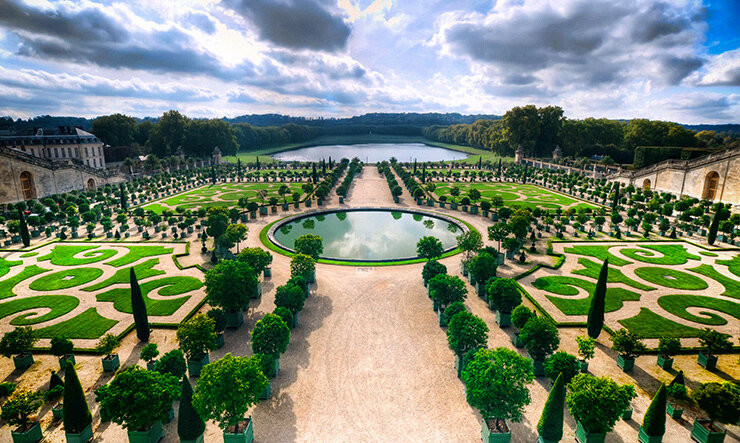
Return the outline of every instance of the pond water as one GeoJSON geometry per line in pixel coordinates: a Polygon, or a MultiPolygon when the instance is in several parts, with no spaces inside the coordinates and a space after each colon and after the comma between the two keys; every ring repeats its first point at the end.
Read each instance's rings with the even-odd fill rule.
{"type": "Polygon", "coordinates": [[[355,157],[366,163],[377,163],[394,157],[402,162],[410,162],[415,160],[421,162],[448,161],[461,160],[468,157],[466,153],[443,148],[430,146],[420,143],[401,143],[397,144],[383,143],[371,143],[367,144],[341,145],[328,145],[308,147],[277,153],[272,157],[282,161],[317,161],[330,158],[337,160],[344,158],[351,159],[355,157]]]}
{"type": "Polygon", "coordinates": [[[425,236],[433,236],[439,239],[446,250],[456,247],[456,237],[464,231],[457,224],[432,216],[415,213],[385,210],[357,210],[349,211],[330,212],[294,219],[277,227],[273,234],[275,242],[288,249],[292,249],[296,238],[308,233],[322,236],[324,251],[321,257],[344,260],[381,261],[411,259],[416,257],[416,245],[419,239],[425,236]]]}

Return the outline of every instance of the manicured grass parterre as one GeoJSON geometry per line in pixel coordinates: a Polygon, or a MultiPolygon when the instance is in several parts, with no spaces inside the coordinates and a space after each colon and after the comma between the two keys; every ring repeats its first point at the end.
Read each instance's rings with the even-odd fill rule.
{"type": "Polygon", "coordinates": [[[718,327],[734,336],[733,341],[740,335],[740,328],[735,327],[740,319],[740,280],[728,275],[727,271],[735,277],[740,273],[740,253],[736,251],[713,251],[714,258],[704,254],[699,247],[681,241],[649,243],[642,241],[600,244],[587,244],[583,242],[559,242],[565,255],[566,264],[558,269],[568,269],[570,273],[537,277],[537,271],[519,281],[537,304],[556,308],[550,313],[560,323],[582,322],[589,309],[591,296],[603,261],[609,259],[608,285],[606,301],[607,325],[612,318],[611,328],[623,326],[644,338],[657,338],[664,336],[696,338],[701,328],[709,326],[718,327]],[[633,310],[621,312],[629,301],[639,300],[640,311],[636,316],[633,310]],[[710,283],[723,285],[725,289],[721,294],[709,292],[710,283]],[[695,294],[675,294],[676,290],[695,291],[695,294]],[[585,298],[579,295],[579,288],[589,295],[585,298]],[[550,304],[536,301],[543,296],[550,304]],[[634,288],[635,292],[624,289],[624,285],[634,288]]]}
{"type": "Polygon", "coordinates": [[[480,192],[483,199],[490,199],[498,195],[503,199],[506,206],[512,206],[517,205],[524,208],[533,209],[537,207],[541,209],[574,209],[587,208],[596,209],[596,206],[571,197],[556,193],[537,186],[528,184],[475,182],[471,183],[465,182],[458,183],[438,182],[435,186],[434,193],[437,199],[441,196],[446,195],[449,203],[451,197],[450,190],[454,187],[460,188],[460,196],[456,198],[457,202],[472,189],[476,189],[480,192]]]}
{"type": "Polygon", "coordinates": [[[246,198],[261,205],[268,203],[271,197],[278,198],[281,203],[285,199],[277,192],[282,185],[287,185],[290,191],[286,196],[290,203],[292,192],[299,192],[305,197],[301,188],[304,183],[298,182],[226,182],[202,187],[161,200],[155,203],[143,206],[144,209],[160,213],[165,209],[175,210],[179,206],[190,210],[215,206],[226,206],[231,207],[236,206],[239,198],[246,198]]]}
{"type": "MultiPolygon", "coordinates": [[[[133,266],[141,287],[151,321],[160,324],[179,324],[204,298],[202,272],[197,268],[184,269],[174,261],[175,246],[156,244],[93,243],[57,242],[39,247],[39,254],[29,255],[25,252],[11,252],[0,261],[0,330],[10,330],[13,326],[33,325],[39,337],[46,338],[62,335],[73,340],[93,340],[110,331],[120,333],[133,324],[129,279],[130,271],[129,266],[133,266]],[[21,293],[16,292],[18,284],[29,285],[21,293]],[[106,278],[101,278],[106,270],[116,270],[106,278]],[[7,275],[20,267],[11,277],[7,275]],[[59,322],[61,316],[69,317],[59,322]],[[35,263],[43,264],[43,268],[35,263]]],[[[181,243],[178,247],[187,251],[187,244],[181,243]]]]}

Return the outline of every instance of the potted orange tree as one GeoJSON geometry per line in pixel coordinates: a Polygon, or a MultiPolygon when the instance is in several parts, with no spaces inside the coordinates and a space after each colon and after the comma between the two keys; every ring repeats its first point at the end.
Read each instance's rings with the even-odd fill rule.
{"type": "Polygon", "coordinates": [[[576,438],[581,443],[603,443],[607,432],[611,431],[625,410],[629,408],[631,400],[636,396],[632,385],[619,385],[611,379],[604,377],[596,377],[586,374],[577,374],[568,385],[568,393],[566,397],[566,402],[571,413],[576,422],[576,438]]]}
{"type": "Polygon", "coordinates": [[[699,388],[693,392],[693,398],[696,402],[708,415],[710,419],[695,419],[691,434],[691,438],[701,443],[723,443],[727,431],[716,423],[736,424],[740,418],[740,388],[737,384],[729,382],[711,382],[701,384],[699,388]]]}
{"type": "Polygon", "coordinates": [[[0,417],[9,424],[16,427],[11,432],[11,436],[14,443],[35,443],[39,441],[43,438],[41,428],[38,419],[31,419],[43,405],[42,395],[36,392],[21,390],[16,390],[8,400],[3,405],[0,417]]]}
{"type": "Polygon", "coordinates": [[[187,365],[190,376],[197,377],[204,366],[209,363],[209,351],[215,349],[216,345],[215,321],[211,318],[203,314],[198,314],[190,319],[181,323],[178,327],[176,334],[181,350],[187,357],[187,365]]]}

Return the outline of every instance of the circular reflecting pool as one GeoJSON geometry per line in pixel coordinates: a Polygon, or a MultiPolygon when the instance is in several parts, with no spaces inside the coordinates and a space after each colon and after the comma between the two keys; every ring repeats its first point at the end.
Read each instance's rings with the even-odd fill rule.
{"type": "Polygon", "coordinates": [[[411,162],[415,160],[422,162],[455,161],[467,158],[468,154],[454,150],[426,145],[421,143],[399,143],[395,144],[383,143],[367,143],[369,144],[346,145],[324,145],[301,148],[273,154],[273,158],[283,161],[319,161],[330,157],[336,159],[346,158],[351,159],[355,157],[366,163],[378,163],[384,160],[388,160],[394,157],[403,162],[411,162]]]}
{"type": "Polygon", "coordinates": [[[321,258],[348,261],[383,261],[406,260],[417,258],[416,245],[419,239],[425,236],[433,236],[439,239],[446,251],[456,248],[456,237],[462,233],[465,228],[452,219],[421,212],[398,211],[381,209],[358,209],[354,210],[329,211],[308,215],[292,217],[273,226],[267,234],[271,241],[282,248],[292,252],[295,239],[307,233],[322,236],[324,251],[321,258]]]}

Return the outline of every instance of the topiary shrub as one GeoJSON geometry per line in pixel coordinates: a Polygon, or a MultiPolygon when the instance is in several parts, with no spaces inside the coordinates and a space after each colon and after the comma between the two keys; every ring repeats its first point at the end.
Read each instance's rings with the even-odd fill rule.
{"type": "Polygon", "coordinates": [[[180,397],[180,401],[178,413],[178,427],[177,432],[181,440],[196,440],[204,433],[206,425],[204,421],[193,407],[192,402],[193,391],[189,379],[185,378],[182,382],[180,397]]]}
{"type": "Polygon", "coordinates": [[[0,341],[0,354],[1,354],[8,358],[12,357],[14,355],[21,355],[29,352],[38,340],[31,326],[24,326],[22,327],[17,327],[13,330],[5,333],[0,341]]]}
{"type": "Polygon", "coordinates": [[[546,377],[554,381],[561,373],[565,383],[569,383],[575,375],[580,372],[580,364],[576,356],[575,356],[563,351],[560,351],[553,354],[546,359],[543,366],[546,377]]]}
{"type": "Polygon", "coordinates": [[[484,347],[487,342],[487,333],[490,331],[484,321],[478,317],[466,311],[461,311],[450,319],[447,332],[449,346],[456,354],[460,358],[469,350],[484,347]]]}
{"type": "Polygon", "coordinates": [[[73,365],[68,365],[65,371],[64,393],[63,406],[63,420],[66,433],[72,433],[76,434],[80,433],[88,426],[92,423],[92,415],[86,400],[85,394],[80,382],[79,378],[73,365]]]}
{"type": "Polygon", "coordinates": [[[440,308],[444,308],[456,301],[463,302],[467,296],[467,289],[464,282],[458,276],[450,276],[446,274],[438,274],[429,280],[429,289],[432,300],[437,303],[440,308]]]}
{"type": "Polygon", "coordinates": [[[454,302],[447,306],[444,310],[441,315],[444,323],[448,324],[451,319],[458,313],[461,312],[466,311],[465,305],[461,302],[454,302]]]}
{"type": "Polygon", "coordinates": [[[275,305],[278,307],[283,307],[289,310],[294,315],[302,310],[305,302],[305,291],[301,288],[292,284],[287,284],[280,286],[276,289],[275,298],[275,305]]]}
{"type": "Polygon", "coordinates": [[[629,359],[633,359],[642,354],[647,350],[646,346],[639,338],[636,334],[625,329],[620,329],[613,332],[610,338],[613,344],[612,349],[624,358],[629,359]]]}
{"type": "Polygon", "coordinates": [[[156,363],[154,369],[156,371],[163,374],[168,374],[175,377],[179,380],[183,378],[187,369],[187,364],[183,352],[179,349],[174,349],[164,354],[156,363]]]}
{"type": "Polygon", "coordinates": [[[429,280],[438,275],[442,274],[446,274],[447,270],[446,266],[442,264],[435,260],[429,260],[424,266],[422,270],[422,277],[425,284],[428,284],[429,280]]]}
{"type": "Polygon", "coordinates": [[[542,415],[537,425],[537,429],[540,435],[544,440],[556,442],[561,440],[563,432],[564,409],[566,393],[564,378],[562,372],[556,377],[545,404],[542,415]]]}
{"type": "Polygon", "coordinates": [[[515,308],[521,304],[522,296],[517,283],[514,279],[502,278],[490,279],[486,284],[486,288],[489,302],[493,308],[503,313],[511,313],[515,308]]]}
{"type": "Polygon", "coordinates": [[[664,435],[665,431],[666,416],[667,396],[666,388],[664,384],[661,385],[653,398],[645,414],[642,424],[642,429],[649,437],[659,437],[664,435]]]}
{"type": "Polygon", "coordinates": [[[520,339],[531,357],[535,360],[542,361],[548,355],[556,350],[560,342],[558,330],[550,320],[543,317],[532,317],[524,326],[520,332],[520,339]]]}
{"type": "Polygon", "coordinates": [[[566,397],[566,402],[573,418],[582,424],[586,431],[590,433],[607,433],[611,431],[624,412],[629,406],[631,401],[635,396],[634,388],[630,385],[619,385],[611,379],[604,377],[596,377],[586,374],[577,374],[568,385],[568,393],[566,397]]]}
{"type": "Polygon", "coordinates": [[[252,351],[256,354],[265,354],[270,355],[276,358],[286,350],[290,337],[290,330],[286,322],[278,315],[268,313],[256,323],[254,328],[251,332],[252,351]]]}
{"type": "Polygon", "coordinates": [[[702,383],[699,388],[694,391],[692,396],[701,409],[707,413],[710,419],[709,427],[712,427],[715,421],[722,423],[732,424],[737,423],[740,418],[740,386],[734,383],[729,382],[717,383],[719,382],[702,383]]]}

